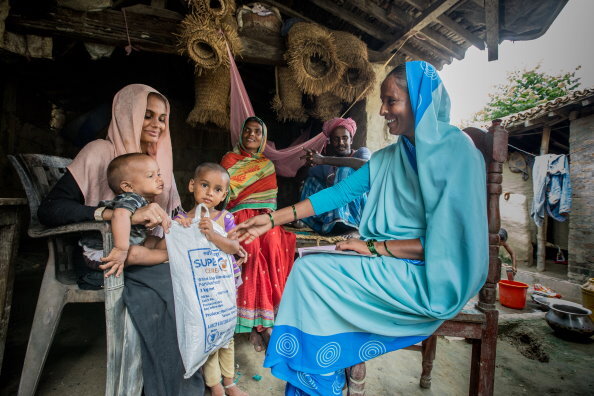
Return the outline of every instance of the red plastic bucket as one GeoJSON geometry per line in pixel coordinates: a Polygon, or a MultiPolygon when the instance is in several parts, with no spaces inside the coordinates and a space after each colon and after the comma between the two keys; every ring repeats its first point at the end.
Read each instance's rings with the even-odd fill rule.
{"type": "Polygon", "coordinates": [[[528,284],[520,282],[507,280],[499,280],[499,300],[502,305],[510,308],[517,309],[522,309],[525,307],[526,301],[527,290],[529,286],[528,284]]]}

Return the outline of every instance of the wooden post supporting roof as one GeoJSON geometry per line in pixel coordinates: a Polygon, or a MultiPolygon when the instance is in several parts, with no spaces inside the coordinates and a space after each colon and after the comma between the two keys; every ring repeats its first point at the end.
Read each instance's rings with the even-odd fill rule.
{"type": "Polygon", "coordinates": [[[484,0],[484,4],[486,28],[486,40],[488,51],[488,60],[493,61],[498,59],[499,30],[499,0],[484,0]]]}
{"type": "MultiPolygon", "coordinates": [[[[537,271],[545,271],[546,249],[547,230],[548,216],[545,209],[544,219],[541,227],[537,227],[537,271]]],[[[540,151],[540,155],[544,155],[548,153],[549,147],[550,137],[551,131],[551,127],[547,125],[543,129],[541,141],[540,151]]]]}

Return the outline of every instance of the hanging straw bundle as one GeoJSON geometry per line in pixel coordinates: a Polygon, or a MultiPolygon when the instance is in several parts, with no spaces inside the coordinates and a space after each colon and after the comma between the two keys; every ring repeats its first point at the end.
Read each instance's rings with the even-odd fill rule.
{"type": "Polygon", "coordinates": [[[319,95],[330,90],[342,76],[346,65],[338,59],[336,46],[332,34],[322,27],[313,23],[297,22],[289,31],[287,42],[287,49],[285,57],[298,85],[304,93],[312,95],[319,95]]]}
{"type": "Polygon", "coordinates": [[[276,68],[276,81],[277,91],[272,101],[271,106],[277,114],[277,119],[282,122],[293,121],[303,122],[307,120],[307,116],[302,105],[302,94],[298,86],[296,85],[291,72],[287,67],[279,67],[276,68]]]}
{"type": "Polygon", "coordinates": [[[195,74],[195,104],[193,109],[188,116],[186,122],[194,127],[198,123],[203,124],[211,122],[222,128],[228,129],[230,121],[229,116],[230,72],[228,67],[223,66],[213,70],[206,70],[200,74],[195,74]]]}
{"type": "Polygon", "coordinates": [[[337,50],[338,58],[346,64],[346,69],[340,80],[332,90],[337,95],[347,102],[351,102],[358,98],[363,92],[361,99],[367,96],[371,90],[369,89],[375,82],[375,73],[368,59],[368,53],[366,44],[354,35],[343,31],[334,31],[333,34],[335,41],[337,50]]]}
{"type": "Polygon", "coordinates": [[[325,121],[341,115],[342,109],[343,107],[341,99],[333,93],[327,92],[320,95],[315,98],[315,103],[314,108],[311,114],[316,118],[322,121],[325,121]]]}
{"type": "Polygon", "coordinates": [[[180,53],[187,53],[194,62],[197,69],[215,69],[222,66],[229,67],[229,60],[226,47],[226,41],[229,43],[232,53],[237,55],[241,50],[241,43],[237,34],[236,26],[226,23],[215,23],[213,20],[205,18],[196,14],[190,14],[181,22],[182,26],[180,37],[180,53]]]}
{"type": "Polygon", "coordinates": [[[188,4],[195,12],[204,17],[211,19],[219,20],[228,15],[230,15],[235,11],[236,5],[234,0],[188,0],[188,4]]]}

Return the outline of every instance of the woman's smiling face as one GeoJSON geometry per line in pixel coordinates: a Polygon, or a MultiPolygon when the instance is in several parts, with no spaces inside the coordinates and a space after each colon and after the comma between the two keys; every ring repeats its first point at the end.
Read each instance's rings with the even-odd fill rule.
{"type": "Polygon", "coordinates": [[[256,153],[259,148],[261,144],[262,138],[262,126],[256,121],[251,120],[246,123],[242,132],[242,143],[246,151],[252,153],[256,153]]]}
{"type": "Polygon", "coordinates": [[[141,136],[140,140],[142,145],[147,145],[151,143],[157,143],[161,134],[165,131],[166,125],[167,111],[165,102],[158,96],[150,93],[147,98],[147,106],[143,122],[141,136]]]}
{"type": "Polygon", "coordinates": [[[388,76],[383,82],[381,86],[381,102],[380,115],[386,119],[390,134],[395,135],[402,135],[407,136],[414,144],[414,118],[409,99],[408,91],[399,86],[397,78],[393,76],[388,76]]]}

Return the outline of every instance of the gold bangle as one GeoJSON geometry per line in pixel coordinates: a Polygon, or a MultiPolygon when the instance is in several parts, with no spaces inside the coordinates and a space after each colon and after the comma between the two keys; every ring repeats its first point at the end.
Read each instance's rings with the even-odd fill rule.
{"type": "Polygon", "coordinates": [[[268,213],[269,219],[270,217],[271,225],[272,225],[271,228],[274,228],[275,226],[274,220],[272,214],[270,213],[268,213]]]}
{"type": "Polygon", "coordinates": [[[297,213],[295,205],[291,205],[293,212],[294,217],[294,221],[297,221],[298,219],[297,213]]]}

